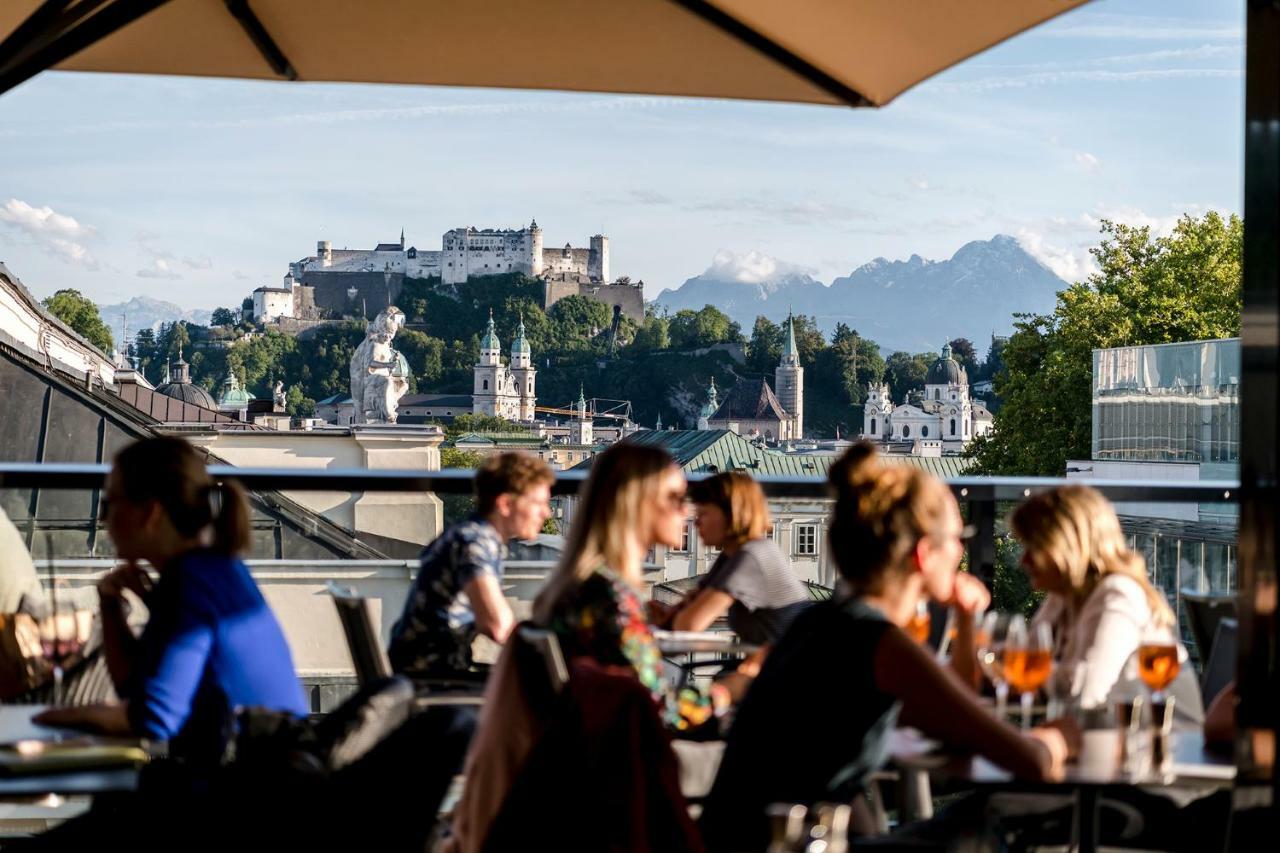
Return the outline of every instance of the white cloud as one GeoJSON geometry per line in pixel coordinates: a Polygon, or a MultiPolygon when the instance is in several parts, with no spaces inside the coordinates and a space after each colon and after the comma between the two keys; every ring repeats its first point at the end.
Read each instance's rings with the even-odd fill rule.
{"type": "Polygon", "coordinates": [[[1082,219],[1096,231],[1103,219],[1135,227],[1149,227],[1155,236],[1167,236],[1173,232],[1181,213],[1161,216],[1150,214],[1143,210],[1132,206],[1112,206],[1099,204],[1091,212],[1083,214],[1082,219]]]}
{"type": "Polygon", "coordinates": [[[1042,232],[1026,227],[1020,227],[1016,236],[1019,242],[1026,251],[1064,280],[1070,283],[1084,280],[1097,269],[1092,257],[1088,252],[1087,246],[1065,246],[1055,242],[1050,242],[1042,232]]]}
{"type": "Polygon", "coordinates": [[[1084,172],[1095,174],[1101,171],[1101,164],[1098,158],[1089,152],[1079,151],[1073,153],[1073,159],[1077,166],[1081,168],[1084,172]]]}
{"type": "Polygon", "coordinates": [[[240,270],[234,270],[232,274],[233,278],[237,280],[247,280],[251,278],[240,270]]]}
{"type": "Polygon", "coordinates": [[[909,178],[908,182],[910,186],[917,190],[924,191],[928,190],[930,186],[929,182],[925,179],[921,178],[909,178]]]}
{"type": "Polygon", "coordinates": [[[213,268],[213,261],[207,256],[198,256],[196,257],[184,257],[182,262],[187,268],[198,270],[209,270],[213,268]]]}
{"type": "Polygon", "coordinates": [[[715,254],[711,266],[702,274],[707,277],[723,281],[734,281],[746,284],[761,284],[792,275],[809,275],[813,272],[808,268],[782,261],[758,251],[738,252],[722,249],[715,254]]]}
{"type": "Polygon", "coordinates": [[[56,259],[91,270],[99,270],[100,263],[80,241],[95,234],[95,229],[78,221],[73,217],[59,213],[47,206],[37,208],[21,200],[10,198],[0,209],[0,223],[26,236],[28,241],[56,259]]]}
{"type": "Polygon", "coordinates": [[[1132,40],[1199,41],[1228,41],[1243,42],[1244,33],[1241,27],[1224,21],[1209,22],[1192,18],[1160,17],[1145,15],[1105,13],[1073,15],[1037,30],[1036,35],[1046,37],[1132,40]]]}
{"type": "Polygon", "coordinates": [[[178,279],[182,276],[174,270],[170,261],[156,256],[152,261],[151,265],[138,270],[136,276],[144,278],[167,279],[178,279]]]}

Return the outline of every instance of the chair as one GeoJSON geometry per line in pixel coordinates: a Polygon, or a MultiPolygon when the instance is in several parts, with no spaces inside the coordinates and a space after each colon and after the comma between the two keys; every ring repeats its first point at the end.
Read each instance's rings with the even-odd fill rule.
{"type": "Polygon", "coordinates": [[[343,628],[359,684],[363,687],[391,676],[392,670],[385,650],[382,646],[367,599],[358,595],[350,588],[342,587],[331,581],[327,588],[335,603],[343,628]]]}
{"type": "Polygon", "coordinates": [[[517,628],[517,635],[523,644],[537,653],[542,660],[547,676],[547,681],[552,693],[558,695],[569,682],[569,672],[557,637],[553,632],[525,624],[517,628]]]}
{"type": "Polygon", "coordinates": [[[1203,671],[1209,656],[1219,623],[1223,618],[1236,618],[1236,597],[1232,594],[1202,593],[1184,589],[1180,591],[1195,648],[1195,653],[1203,671]]]}
{"type": "Polygon", "coordinates": [[[1212,646],[1203,666],[1201,680],[1201,694],[1207,706],[1235,676],[1236,669],[1238,624],[1237,620],[1232,618],[1223,618],[1218,624],[1212,646]]]}

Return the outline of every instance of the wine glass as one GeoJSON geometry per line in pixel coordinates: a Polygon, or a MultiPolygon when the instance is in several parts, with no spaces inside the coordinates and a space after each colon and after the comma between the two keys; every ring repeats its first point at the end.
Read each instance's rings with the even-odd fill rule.
{"type": "Polygon", "coordinates": [[[930,634],[931,626],[931,616],[926,600],[922,598],[917,601],[915,613],[906,625],[905,629],[909,636],[918,643],[923,644],[927,642],[930,634]]]}
{"type": "Polygon", "coordinates": [[[48,607],[44,616],[38,620],[38,626],[42,655],[50,664],[53,677],[51,704],[54,708],[64,703],[63,684],[65,667],[82,653],[92,627],[93,613],[81,605],[78,599],[69,594],[68,590],[54,589],[48,593],[48,607]]]}
{"type": "Polygon", "coordinates": [[[1138,651],[1138,669],[1140,678],[1151,692],[1151,701],[1154,707],[1165,702],[1165,692],[1180,673],[1179,651],[1177,642],[1170,628],[1152,626],[1144,631],[1138,651]]]}
{"type": "Polygon", "coordinates": [[[1022,713],[1022,729],[1030,729],[1032,707],[1035,695],[1048,679],[1052,668],[1052,631],[1046,622],[1035,622],[1028,626],[1022,616],[1013,616],[1010,621],[1006,638],[1003,660],[1004,675],[1010,686],[1020,694],[1022,713]]]}
{"type": "Polygon", "coordinates": [[[982,672],[992,684],[996,698],[997,717],[1003,719],[1007,711],[1007,702],[1009,686],[1005,678],[1003,659],[1006,634],[1010,621],[1008,617],[995,611],[986,612],[975,635],[975,648],[978,664],[982,672]]]}

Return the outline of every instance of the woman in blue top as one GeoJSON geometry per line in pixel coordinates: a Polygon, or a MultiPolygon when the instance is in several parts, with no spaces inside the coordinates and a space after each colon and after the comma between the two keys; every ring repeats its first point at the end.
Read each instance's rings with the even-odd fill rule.
{"type": "Polygon", "coordinates": [[[84,728],[108,734],[138,736],[171,741],[171,751],[191,757],[214,757],[222,751],[232,711],[238,706],[260,706],[304,716],[308,711],[284,635],[239,555],[250,545],[249,509],[244,491],[235,481],[216,482],[208,475],[202,455],[180,438],[152,438],[132,444],[117,455],[101,503],[101,513],[122,564],[99,583],[106,661],[122,703],[47,710],[36,722],[84,728]],[[149,609],[149,621],[139,637],[128,627],[126,590],[138,596],[149,609]],[[159,572],[154,584],[142,563],[159,572]]]}

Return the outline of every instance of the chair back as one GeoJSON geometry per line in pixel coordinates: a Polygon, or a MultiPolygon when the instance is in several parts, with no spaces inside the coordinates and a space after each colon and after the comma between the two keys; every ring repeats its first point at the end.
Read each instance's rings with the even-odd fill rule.
{"type": "Polygon", "coordinates": [[[1219,622],[1223,619],[1236,617],[1236,599],[1234,594],[1204,593],[1183,589],[1180,593],[1192,638],[1195,645],[1195,653],[1203,672],[1209,658],[1219,622]]]}
{"type": "Polygon", "coordinates": [[[392,672],[388,657],[380,642],[379,633],[374,623],[372,612],[367,599],[356,594],[352,589],[340,586],[331,581],[328,585],[328,590],[334,601],[346,638],[358,681],[363,686],[390,677],[392,672]]]}
{"type": "Polygon", "coordinates": [[[540,659],[546,675],[546,683],[552,695],[559,695],[569,680],[569,672],[557,637],[553,632],[526,624],[519,626],[516,633],[521,644],[536,653],[540,659]]]}
{"type": "Polygon", "coordinates": [[[1235,676],[1238,646],[1238,621],[1233,618],[1223,618],[1218,623],[1212,646],[1203,666],[1201,681],[1201,694],[1207,706],[1235,676]]]}

